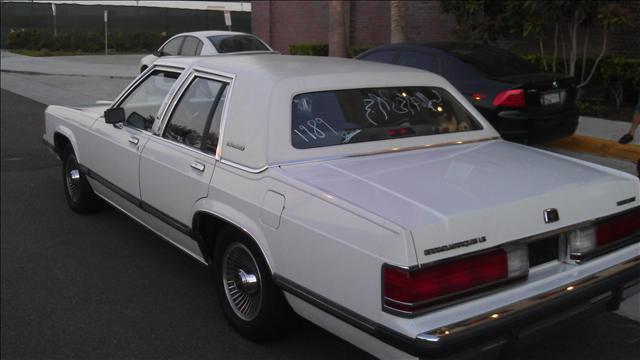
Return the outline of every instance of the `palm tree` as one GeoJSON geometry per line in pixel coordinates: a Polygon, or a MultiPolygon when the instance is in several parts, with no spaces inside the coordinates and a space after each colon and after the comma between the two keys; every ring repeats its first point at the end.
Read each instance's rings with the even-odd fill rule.
{"type": "Polygon", "coordinates": [[[390,37],[390,43],[401,43],[406,41],[405,32],[406,24],[405,20],[405,16],[406,2],[402,0],[391,0],[390,3],[390,26],[391,30],[390,37]]]}
{"type": "Polygon", "coordinates": [[[329,48],[329,56],[342,57],[347,57],[347,35],[346,22],[347,6],[349,6],[349,1],[332,0],[329,4],[329,48]]]}

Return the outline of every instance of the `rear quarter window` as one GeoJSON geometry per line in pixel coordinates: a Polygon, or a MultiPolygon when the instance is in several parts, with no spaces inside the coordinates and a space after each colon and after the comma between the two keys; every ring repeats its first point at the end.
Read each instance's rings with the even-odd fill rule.
{"type": "Polygon", "coordinates": [[[516,75],[536,73],[541,71],[537,66],[517,55],[502,49],[485,46],[480,47],[466,48],[461,48],[449,50],[449,53],[460,60],[470,65],[490,77],[495,78],[506,77],[516,75]]]}
{"type": "Polygon", "coordinates": [[[303,149],[362,142],[470,131],[483,129],[482,127],[453,96],[443,89],[434,87],[390,87],[382,88],[351,89],[308,93],[296,95],[293,99],[291,137],[292,144],[295,148],[303,149]]]}
{"type": "Polygon", "coordinates": [[[259,40],[255,37],[250,35],[217,35],[207,37],[219,53],[241,52],[246,51],[268,51],[269,49],[259,40]]]}

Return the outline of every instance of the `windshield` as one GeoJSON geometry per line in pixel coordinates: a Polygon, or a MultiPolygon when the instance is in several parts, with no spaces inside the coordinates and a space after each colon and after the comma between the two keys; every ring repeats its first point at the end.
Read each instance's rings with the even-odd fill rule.
{"type": "Polygon", "coordinates": [[[214,46],[219,53],[225,53],[249,51],[269,51],[270,49],[265,46],[262,42],[255,37],[250,35],[217,35],[215,36],[209,36],[208,39],[214,46]]]}
{"type": "Polygon", "coordinates": [[[482,129],[481,125],[445,90],[433,87],[390,87],[326,91],[301,94],[294,97],[292,105],[292,123],[291,134],[292,144],[295,148],[302,149],[371,141],[469,131],[482,129]]]}
{"type": "Polygon", "coordinates": [[[535,65],[515,54],[501,49],[487,46],[481,47],[467,48],[460,48],[449,50],[450,54],[473,66],[488,76],[494,78],[534,73],[542,71],[535,65]]]}

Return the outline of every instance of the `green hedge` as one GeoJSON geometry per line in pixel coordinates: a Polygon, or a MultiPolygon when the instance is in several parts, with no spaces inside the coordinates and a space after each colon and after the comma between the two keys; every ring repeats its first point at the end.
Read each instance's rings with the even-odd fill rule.
{"type": "Polygon", "coordinates": [[[289,53],[292,55],[301,55],[322,56],[328,56],[328,44],[302,43],[299,44],[295,44],[289,45],[289,53]]]}
{"type": "MultiPolygon", "coordinates": [[[[34,50],[47,49],[51,51],[67,50],[69,51],[98,52],[103,51],[105,46],[104,40],[104,32],[66,32],[60,33],[55,38],[50,31],[45,31],[29,29],[11,29],[7,35],[6,44],[7,49],[27,49],[34,50]]],[[[117,32],[113,33],[109,33],[108,47],[117,51],[149,51],[156,50],[168,37],[166,33],[137,32],[130,33],[117,32]]]]}
{"type": "MultiPolygon", "coordinates": [[[[614,93],[622,94],[623,98],[623,102],[633,103],[637,102],[640,85],[640,59],[636,58],[630,58],[619,56],[606,56],[600,62],[591,80],[583,90],[583,98],[602,101],[606,99],[615,104],[615,98],[614,93]]],[[[543,64],[542,57],[538,54],[524,54],[523,57],[543,69],[543,64]]],[[[587,57],[585,76],[588,76],[596,59],[595,57],[587,57]]],[[[565,68],[564,67],[563,59],[560,57],[556,59],[556,72],[563,73],[565,68]]],[[[579,80],[582,70],[582,59],[578,58],[576,62],[576,77],[579,80]]],[[[545,56],[547,64],[548,70],[551,72],[552,56],[545,56]]],[[[600,104],[592,101],[586,106],[599,108],[600,104]]]]}
{"type": "MultiPolygon", "coordinates": [[[[300,55],[323,56],[328,56],[329,49],[327,44],[307,43],[301,43],[299,44],[295,44],[289,45],[289,53],[292,55],[300,55]]],[[[369,47],[353,47],[348,49],[348,56],[352,58],[371,48],[369,47]]]]}

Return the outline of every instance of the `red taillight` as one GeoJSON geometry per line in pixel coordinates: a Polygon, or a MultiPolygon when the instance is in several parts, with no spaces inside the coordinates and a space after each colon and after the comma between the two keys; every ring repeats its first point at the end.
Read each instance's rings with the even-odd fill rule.
{"type": "Polygon", "coordinates": [[[577,261],[582,261],[605,254],[618,248],[636,242],[640,241],[640,210],[636,210],[631,212],[605,220],[596,224],[569,231],[566,235],[568,246],[569,259],[577,261]]]}
{"type": "Polygon", "coordinates": [[[635,233],[640,232],[640,212],[635,212],[598,224],[596,228],[596,241],[598,247],[603,246],[624,238],[635,233]]]}
{"type": "Polygon", "coordinates": [[[410,132],[408,128],[399,128],[395,129],[389,129],[388,131],[388,135],[390,136],[394,136],[405,135],[409,133],[410,132]]]}
{"type": "Polygon", "coordinates": [[[384,297],[385,307],[406,312],[411,312],[450,300],[455,297],[498,283],[513,277],[521,277],[528,273],[528,259],[526,250],[521,250],[508,252],[502,248],[458,259],[457,259],[420,269],[410,270],[387,266],[383,268],[384,297]],[[509,254],[514,254],[511,260],[509,254]]]}
{"type": "Polygon", "coordinates": [[[525,108],[525,101],[524,90],[520,89],[510,89],[512,90],[507,90],[500,93],[496,96],[492,103],[495,106],[517,108],[525,108]]]}

